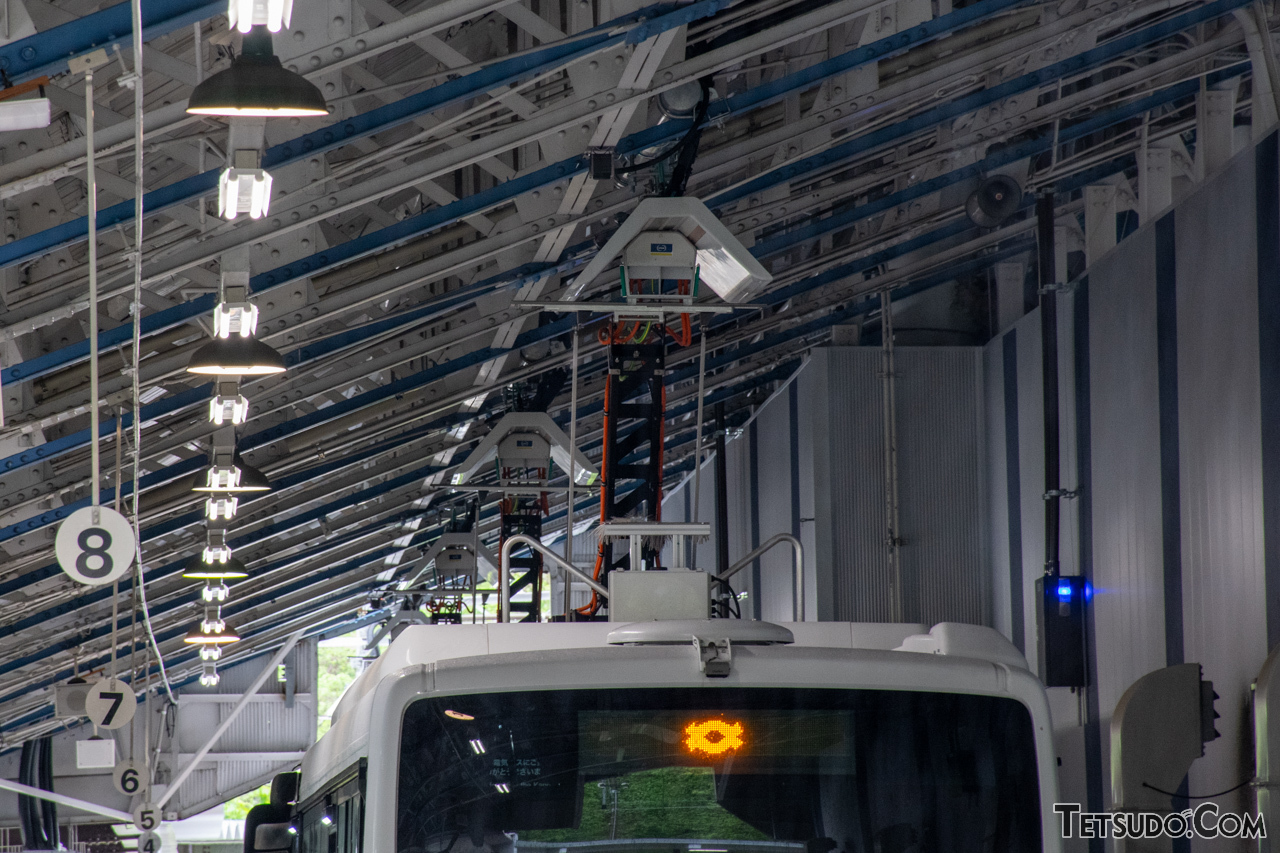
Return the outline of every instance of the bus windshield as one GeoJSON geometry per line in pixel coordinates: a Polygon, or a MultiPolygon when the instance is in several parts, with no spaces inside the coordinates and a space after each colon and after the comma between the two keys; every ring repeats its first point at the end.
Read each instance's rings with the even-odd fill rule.
{"type": "Polygon", "coordinates": [[[947,853],[1032,851],[1041,849],[1039,788],[1031,717],[1024,705],[1010,698],[910,691],[702,687],[489,693],[417,700],[405,710],[398,781],[397,846],[399,853],[565,853],[624,850],[658,853],[947,853]]]}

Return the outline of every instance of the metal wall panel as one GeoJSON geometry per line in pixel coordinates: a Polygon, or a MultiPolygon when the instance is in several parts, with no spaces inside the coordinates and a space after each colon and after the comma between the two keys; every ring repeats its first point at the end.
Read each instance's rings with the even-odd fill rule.
{"type": "MultiPolygon", "coordinates": [[[[779,533],[795,533],[798,526],[798,506],[793,510],[792,448],[797,440],[796,428],[791,411],[789,388],[762,408],[754,424],[757,431],[755,462],[757,477],[756,499],[759,543],[779,533]]],[[[759,597],[761,618],[773,621],[792,621],[794,593],[791,547],[784,545],[774,548],[760,558],[761,588],[752,592],[759,597]]]]}
{"type": "Polygon", "coordinates": [[[1009,516],[1007,479],[1008,473],[1006,450],[1006,416],[1004,384],[1003,334],[983,348],[985,426],[984,438],[986,470],[987,518],[991,578],[988,583],[990,624],[1008,638],[1013,638],[1010,571],[1009,516]]]}
{"type": "MultiPolygon", "coordinates": [[[[980,349],[935,347],[896,349],[900,524],[905,544],[901,552],[904,592],[904,618],[908,621],[958,621],[985,624],[990,621],[987,537],[982,531],[985,517],[984,467],[980,450],[983,418],[980,349]]],[[[816,528],[820,552],[831,553],[833,618],[860,621],[892,620],[891,581],[885,546],[883,389],[879,348],[825,348],[815,353],[815,362],[825,361],[826,381],[805,388],[803,424],[812,425],[816,528]]]]}
{"type": "MultiPolygon", "coordinates": [[[[1188,787],[1193,791],[1227,790],[1253,773],[1251,758],[1240,747],[1249,740],[1247,709],[1251,685],[1267,653],[1263,543],[1261,437],[1254,192],[1254,157],[1238,157],[1204,189],[1179,205],[1176,212],[1177,280],[1178,407],[1180,455],[1182,572],[1185,659],[1200,662],[1220,695],[1218,728],[1223,738],[1207,744],[1205,758],[1193,764],[1188,787]]],[[[1246,789],[1218,801],[1222,807],[1245,808],[1251,797],[1246,789]]]]}
{"type": "MultiPolygon", "coordinates": [[[[731,563],[778,532],[799,533],[806,553],[806,615],[810,618],[861,621],[891,621],[891,586],[885,545],[883,404],[880,349],[852,347],[819,349],[794,383],[766,401],[754,419],[727,447],[731,563]]],[[[981,348],[901,348],[897,349],[900,516],[906,544],[902,551],[906,620],[927,622],[954,621],[989,624],[992,617],[984,453],[981,448],[985,416],[981,348]]],[[[790,549],[780,547],[760,559],[759,587],[751,581],[752,567],[745,567],[735,579],[735,589],[749,592],[742,614],[786,622],[792,618],[793,582],[790,549]]],[[[664,501],[665,520],[688,519],[691,479],[670,490],[664,501]]],[[[705,466],[702,481],[702,520],[714,521],[714,465],[705,466]]],[[[697,566],[714,570],[714,542],[699,547],[697,566]]]]}
{"type": "Polygon", "coordinates": [[[1038,668],[1038,649],[1037,608],[1034,593],[1036,580],[1043,575],[1045,562],[1044,435],[1042,341],[1040,312],[1037,308],[1016,322],[1016,362],[1018,417],[1018,448],[1022,487],[1020,492],[1022,621],[1024,627],[1022,647],[1033,672],[1038,668]]]}
{"type": "MultiPolygon", "coordinates": [[[[981,350],[973,347],[933,347],[929,348],[900,348],[895,352],[900,515],[903,544],[901,558],[904,587],[904,618],[932,625],[945,620],[990,625],[988,551],[983,521],[985,498],[982,431],[983,425],[981,350]]],[[[878,380],[879,364],[871,374],[878,380]]]]}
{"type": "MultiPolygon", "coordinates": [[[[1128,238],[1125,249],[1108,255],[1090,271],[1089,283],[1089,339],[1092,467],[1093,599],[1098,663],[1098,696],[1104,768],[1110,765],[1106,734],[1112,712],[1123,691],[1141,675],[1166,665],[1162,578],[1160,437],[1156,350],[1155,236],[1149,227],[1128,238]]],[[[1104,772],[1102,782],[1109,792],[1109,776],[1104,772]]]]}
{"type": "MultiPolygon", "coordinates": [[[[286,699],[285,686],[273,672],[218,740],[209,758],[190,776],[170,805],[183,816],[191,815],[269,782],[273,775],[297,765],[297,757],[314,742],[317,723],[317,641],[304,639],[286,658],[286,665],[294,671],[294,695],[291,705],[286,699]]],[[[177,775],[223,720],[270,659],[264,655],[222,671],[219,685],[209,689],[190,684],[180,695],[174,736],[162,760],[167,762],[170,778],[177,775]]]]}
{"type": "MultiPolygon", "coordinates": [[[[817,496],[816,521],[820,558],[830,560],[832,619],[855,621],[892,621],[892,580],[884,545],[887,525],[884,499],[882,387],[879,376],[881,353],[876,348],[826,348],[815,351],[813,360],[826,366],[826,382],[811,389],[812,395],[801,403],[812,423],[822,424],[825,440],[815,441],[815,487],[817,496]]],[[[820,597],[828,594],[827,590],[819,590],[820,597]]]]}
{"type": "MultiPolygon", "coordinates": [[[[761,407],[755,419],[743,429],[731,433],[726,447],[730,537],[730,564],[735,563],[760,543],[779,532],[793,533],[799,520],[793,516],[791,450],[797,439],[796,426],[789,407],[791,385],[781,388],[761,407]],[[755,454],[752,450],[751,430],[755,430],[755,454]]],[[[791,549],[778,547],[760,558],[760,587],[755,586],[750,565],[733,577],[733,588],[743,595],[743,618],[757,617],[773,621],[791,621],[793,596],[791,549]]],[[[664,494],[663,519],[667,521],[693,521],[695,482],[690,475],[664,494]]],[[[715,457],[711,452],[703,466],[700,487],[700,508],[696,521],[715,523],[715,457]]],[[[717,567],[714,535],[710,541],[698,545],[694,566],[714,573],[717,567]]],[[[814,557],[811,548],[805,551],[811,573],[814,557]]],[[[670,544],[662,557],[670,565],[670,544]]]]}

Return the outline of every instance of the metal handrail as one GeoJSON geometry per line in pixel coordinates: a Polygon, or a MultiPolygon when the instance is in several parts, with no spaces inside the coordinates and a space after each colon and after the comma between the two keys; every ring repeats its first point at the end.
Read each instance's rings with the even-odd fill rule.
{"type": "Polygon", "coordinates": [[[608,589],[549,549],[539,541],[525,534],[517,534],[504,541],[500,553],[500,570],[499,574],[500,596],[500,609],[499,622],[510,622],[510,566],[511,554],[515,546],[523,544],[540,553],[564,570],[582,580],[597,593],[608,598],[608,589]]]}
{"type": "Polygon", "coordinates": [[[716,578],[727,583],[729,579],[763,554],[779,544],[786,542],[791,544],[793,552],[793,582],[794,586],[793,609],[793,621],[802,621],[804,617],[804,579],[803,572],[804,562],[803,545],[795,536],[785,533],[779,533],[767,540],[731,566],[722,576],[716,578]]]}

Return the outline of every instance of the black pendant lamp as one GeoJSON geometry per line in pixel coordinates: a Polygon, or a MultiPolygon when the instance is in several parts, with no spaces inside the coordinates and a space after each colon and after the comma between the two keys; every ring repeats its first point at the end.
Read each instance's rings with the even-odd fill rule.
{"type": "Polygon", "coordinates": [[[224,622],[221,629],[214,628],[206,632],[203,625],[199,625],[191,629],[184,638],[185,643],[195,645],[222,645],[240,641],[240,635],[234,628],[224,622]]]}
{"type": "Polygon", "coordinates": [[[242,560],[233,557],[222,563],[205,563],[199,554],[187,559],[182,576],[189,579],[212,580],[241,579],[250,576],[242,560]]]}
{"type": "Polygon", "coordinates": [[[228,338],[215,338],[195,352],[187,368],[188,372],[203,375],[228,376],[267,375],[283,372],[286,368],[283,356],[273,348],[257,340],[236,335],[228,338]]]}
{"type": "Polygon", "coordinates": [[[187,113],[197,115],[267,117],[315,116],[328,115],[328,110],[323,95],[317,87],[298,74],[285,69],[274,53],[270,33],[266,27],[256,25],[243,38],[241,53],[233,60],[230,67],[213,75],[196,86],[188,100],[187,113]]]}
{"type": "Polygon", "coordinates": [[[192,488],[193,492],[212,493],[231,492],[235,493],[248,492],[263,492],[272,490],[273,486],[265,474],[258,469],[246,463],[239,454],[235,454],[233,465],[241,471],[238,485],[226,488],[210,486],[206,477],[198,474],[192,488]]]}

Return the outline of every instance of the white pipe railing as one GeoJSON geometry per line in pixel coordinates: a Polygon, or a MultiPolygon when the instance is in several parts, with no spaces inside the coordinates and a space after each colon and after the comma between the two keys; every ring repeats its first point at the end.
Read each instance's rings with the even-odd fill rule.
{"type": "Polygon", "coordinates": [[[727,583],[729,579],[767,551],[784,542],[791,544],[793,552],[793,583],[794,587],[793,606],[793,621],[804,621],[804,577],[803,572],[804,562],[803,545],[795,536],[785,533],[778,533],[750,552],[729,568],[723,576],[718,576],[718,580],[727,583]]]}
{"type": "MultiPolygon", "coordinates": [[[[545,546],[538,540],[523,534],[517,534],[504,541],[500,554],[499,584],[500,588],[500,607],[499,622],[510,622],[510,562],[512,552],[517,545],[525,545],[549,559],[563,570],[582,580],[597,593],[608,598],[608,589],[545,546]]],[[[570,582],[566,577],[566,585],[570,582]]]]}
{"type": "Polygon", "coordinates": [[[74,809],[108,817],[120,822],[132,823],[133,817],[129,813],[76,798],[33,787],[5,779],[0,779],[0,789],[11,791],[23,795],[48,801],[74,809]]]}

